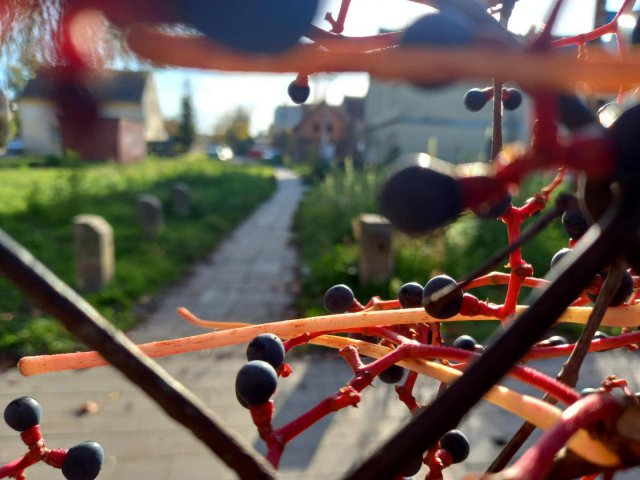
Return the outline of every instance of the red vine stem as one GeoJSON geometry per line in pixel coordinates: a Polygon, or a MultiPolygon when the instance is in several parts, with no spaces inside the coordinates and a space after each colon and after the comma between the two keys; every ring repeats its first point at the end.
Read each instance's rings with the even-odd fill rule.
{"type": "Polygon", "coordinates": [[[607,34],[613,34],[617,33],[619,17],[630,9],[636,1],[634,0],[625,0],[625,1],[613,19],[608,23],[596,28],[590,32],[552,41],[551,46],[556,48],[571,45],[580,45],[597,39],[607,34]]]}
{"type": "MultiPolygon", "coordinates": [[[[354,370],[354,377],[347,385],[296,419],[278,429],[265,431],[259,422],[256,422],[263,437],[269,448],[268,458],[274,466],[277,466],[285,445],[302,432],[329,414],[346,407],[356,405],[360,399],[360,392],[370,385],[375,377],[395,363],[410,358],[442,358],[465,361],[478,356],[470,352],[453,348],[419,344],[418,342],[407,339],[387,329],[379,328],[376,332],[391,340],[401,342],[398,347],[376,360],[366,365],[361,362],[357,349],[351,345],[344,346],[340,351],[354,370]]],[[[529,367],[515,366],[510,373],[514,377],[551,395],[566,404],[571,404],[580,398],[579,394],[561,383],[529,367]]]]}
{"type": "Polygon", "coordinates": [[[47,448],[41,433],[40,426],[37,425],[27,430],[20,433],[20,437],[29,449],[23,456],[8,463],[0,467],[0,479],[10,477],[18,479],[24,477],[24,471],[30,466],[42,461],[56,468],[62,468],[63,463],[67,453],[67,449],[51,449],[47,448]]]}
{"type": "Polygon", "coordinates": [[[344,25],[349,8],[351,0],[342,0],[340,9],[337,20],[332,17],[331,13],[327,12],[325,18],[332,26],[332,32],[337,34],[341,34],[344,29],[344,25]]]}

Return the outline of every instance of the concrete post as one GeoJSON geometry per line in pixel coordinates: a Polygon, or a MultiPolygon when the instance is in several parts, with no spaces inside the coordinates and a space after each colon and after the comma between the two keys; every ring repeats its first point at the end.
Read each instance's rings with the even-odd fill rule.
{"type": "Polygon", "coordinates": [[[113,232],[111,225],[103,218],[99,216],[86,214],[73,217],[74,252],[76,273],[76,284],[79,290],[86,292],[99,290],[107,286],[113,278],[115,271],[115,254],[113,232]]]}
{"type": "Polygon", "coordinates": [[[164,217],[162,205],[159,199],[153,195],[145,194],[138,197],[137,209],[139,226],[142,236],[145,241],[152,242],[156,240],[164,226],[164,217]]]}
{"type": "Polygon", "coordinates": [[[360,282],[364,284],[388,281],[394,273],[395,264],[392,246],[393,240],[393,228],[386,218],[376,214],[363,214],[353,219],[352,224],[354,235],[359,242],[360,250],[358,268],[360,282]]]}
{"type": "Polygon", "coordinates": [[[189,187],[186,183],[178,182],[173,185],[172,194],[173,210],[176,215],[182,217],[188,217],[191,212],[191,196],[189,187]]]}

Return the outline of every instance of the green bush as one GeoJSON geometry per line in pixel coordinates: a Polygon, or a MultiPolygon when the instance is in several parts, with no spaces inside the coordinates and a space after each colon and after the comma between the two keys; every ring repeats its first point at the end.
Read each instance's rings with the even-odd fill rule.
{"type": "MultiPolygon", "coordinates": [[[[180,278],[194,262],[208,252],[260,203],[274,191],[275,182],[270,169],[262,167],[241,167],[210,161],[199,156],[174,160],[150,160],[138,165],[96,164],[71,168],[7,169],[3,171],[3,187],[0,191],[0,224],[4,230],[21,243],[63,280],[74,285],[71,220],[74,215],[89,213],[103,216],[113,226],[116,248],[116,276],[112,284],[100,292],[87,295],[88,300],[119,327],[126,329],[135,325],[134,306],[180,278]],[[155,243],[143,243],[137,224],[136,201],[140,193],[150,193],[159,197],[165,207],[166,226],[155,243]],[[189,184],[193,200],[192,214],[187,219],[175,216],[170,207],[171,189],[176,180],[189,184]]],[[[75,347],[73,341],[54,320],[46,318],[4,279],[0,279],[0,355],[14,357],[18,355],[65,351],[75,347]]]]}

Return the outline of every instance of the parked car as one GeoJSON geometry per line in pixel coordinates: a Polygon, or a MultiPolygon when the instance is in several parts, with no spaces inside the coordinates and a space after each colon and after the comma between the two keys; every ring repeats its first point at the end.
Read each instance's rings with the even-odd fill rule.
{"type": "Polygon", "coordinates": [[[248,152],[248,156],[253,159],[267,162],[276,160],[282,153],[277,149],[267,145],[256,145],[248,152]]]}
{"type": "Polygon", "coordinates": [[[220,144],[211,144],[207,149],[208,156],[214,160],[227,161],[234,159],[234,153],[232,149],[228,145],[220,144]]]}
{"type": "Polygon", "coordinates": [[[15,138],[7,144],[6,151],[6,155],[16,156],[24,154],[24,143],[20,138],[15,138]]]}

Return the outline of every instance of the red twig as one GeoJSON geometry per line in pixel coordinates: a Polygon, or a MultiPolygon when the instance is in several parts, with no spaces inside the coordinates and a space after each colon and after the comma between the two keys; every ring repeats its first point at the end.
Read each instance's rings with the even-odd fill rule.
{"type": "Polygon", "coordinates": [[[549,47],[551,40],[552,35],[551,34],[553,28],[557,20],[559,12],[565,0],[556,0],[556,1],[542,31],[536,39],[531,46],[531,50],[545,50],[549,47]]]}
{"type": "Polygon", "coordinates": [[[325,16],[325,20],[326,20],[331,24],[332,28],[332,33],[341,34],[344,29],[344,25],[350,4],[352,0],[342,0],[340,9],[337,20],[333,18],[332,14],[328,12],[325,16]]]}
{"type": "Polygon", "coordinates": [[[551,42],[551,46],[557,48],[570,45],[582,45],[608,34],[616,34],[618,27],[618,23],[619,17],[632,7],[635,1],[636,0],[625,0],[622,6],[613,19],[608,23],[598,27],[589,32],[556,40],[551,42]]]}
{"type": "Polygon", "coordinates": [[[402,401],[406,405],[411,413],[422,406],[418,403],[413,395],[413,389],[415,385],[418,375],[416,372],[410,371],[403,385],[396,385],[395,390],[400,401],[402,401]]]}
{"type": "Polygon", "coordinates": [[[24,471],[30,466],[42,461],[56,468],[61,468],[67,453],[67,449],[56,449],[52,450],[47,448],[41,433],[40,427],[37,425],[19,434],[21,438],[29,449],[23,456],[8,463],[0,467],[0,479],[10,477],[17,479],[24,478],[24,471]]]}
{"type": "MultiPolygon", "coordinates": [[[[604,338],[592,341],[589,350],[591,352],[596,352],[620,348],[628,345],[632,345],[640,343],[640,332],[634,332],[621,335],[604,338]]],[[[542,359],[552,358],[569,355],[575,346],[575,344],[568,344],[566,345],[547,347],[534,347],[526,354],[525,359],[527,361],[542,359]]]]}

